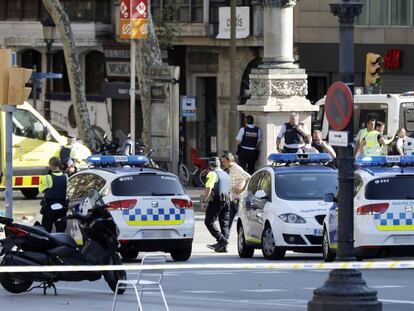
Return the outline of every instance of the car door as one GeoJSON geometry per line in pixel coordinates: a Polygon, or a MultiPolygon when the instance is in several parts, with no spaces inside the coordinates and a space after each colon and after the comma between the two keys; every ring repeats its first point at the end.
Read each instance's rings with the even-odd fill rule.
{"type": "Polygon", "coordinates": [[[254,232],[253,236],[260,239],[263,231],[265,221],[264,210],[267,203],[271,202],[271,198],[272,180],[270,172],[266,171],[261,172],[261,173],[256,192],[262,190],[265,192],[266,196],[261,198],[253,196],[252,200],[253,216],[254,219],[252,229],[253,227],[254,232]]]}
{"type": "MultiPolygon", "coordinates": [[[[258,183],[260,179],[261,173],[260,171],[252,176],[250,180],[247,188],[247,192],[244,200],[245,218],[244,229],[247,237],[252,237],[252,229],[254,218],[253,199],[258,187],[258,183]]],[[[258,242],[259,244],[259,241],[255,241],[258,242]]]]}

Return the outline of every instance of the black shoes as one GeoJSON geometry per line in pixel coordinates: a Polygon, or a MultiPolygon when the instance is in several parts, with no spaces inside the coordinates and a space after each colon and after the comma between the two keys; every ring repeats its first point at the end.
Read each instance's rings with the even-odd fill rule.
{"type": "Polygon", "coordinates": [[[227,249],[228,241],[224,239],[223,239],[219,241],[216,246],[214,250],[219,253],[227,252],[227,249]]]}
{"type": "Polygon", "coordinates": [[[211,244],[207,245],[208,248],[214,250],[215,250],[216,246],[217,248],[218,243],[214,243],[216,244],[211,244]]]}

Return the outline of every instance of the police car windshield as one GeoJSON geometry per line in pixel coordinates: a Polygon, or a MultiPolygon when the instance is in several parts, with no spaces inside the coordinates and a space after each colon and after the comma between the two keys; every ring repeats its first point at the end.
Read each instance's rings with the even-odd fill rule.
{"type": "Polygon", "coordinates": [[[278,197],[287,200],[323,200],[325,193],[334,193],[336,196],[338,185],[337,174],[333,173],[314,173],[316,172],[308,173],[301,172],[299,173],[276,174],[275,190],[278,197]]]}
{"type": "Polygon", "coordinates": [[[144,174],[138,175],[123,176],[113,181],[111,185],[112,189],[112,194],[116,196],[158,196],[163,195],[167,196],[178,195],[183,195],[185,194],[184,190],[181,185],[177,178],[173,176],[163,175],[151,175],[144,174]]]}
{"type": "Polygon", "coordinates": [[[366,199],[373,200],[405,200],[414,199],[414,195],[412,186],[414,182],[414,175],[409,175],[407,176],[398,176],[382,178],[376,179],[369,182],[366,187],[365,194],[366,199]]]}

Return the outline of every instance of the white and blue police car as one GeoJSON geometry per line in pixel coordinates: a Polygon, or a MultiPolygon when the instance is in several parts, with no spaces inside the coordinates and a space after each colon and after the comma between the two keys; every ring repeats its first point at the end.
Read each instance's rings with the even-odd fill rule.
{"type": "Polygon", "coordinates": [[[273,164],[260,169],[252,176],[240,201],[239,216],[237,224],[238,240],[238,252],[240,257],[245,258],[253,257],[255,249],[261,249],[265,259],[280,259],[284,257],[287,250],[302,252],[320,252],[322,244],[322,226],[324,219],[328,212],[330,205],[323,200],[325,194],[337,192],[337,171],[334,167],[327,165],[332,159],[329,154],[271,154],[268,158],[273,164]]]}
{"type": "MultiPolygon", "coordinates": [[[[357,258],[369,258],[383,256],[401,256],[414,255],[414,156],[382,156],[380,157],[361,157],[356,160],[357,168],[355,172],[354,193],[354,253],[357,258]]],[[[323,235],[323,256],[325,261],[333,261],[337,250],[338,230],[338,207],[335,201],[324,222],[323,235]]],[[[329,194],[327,201],[334,201],[334,196],[329,194]]]]}
{"type": "MultiPolygon", "coordinates": [[[[98,156],[94,155],[87,158],[90,167],[71,176],[67,194],[69,201],[69,208],[77,209],[84,213],[88,212],[82,206],[89,206],[84,201],[90,190],[94,189],[101,193],[110,193],[102,198],[106,204],[106,208],[110,211],[120,231],[119,238],[121,255],[125,259],[132,259],[137,257],[140,251],[158,251],[169,252],[175,261],[187,261],[191,255],[194,232],[194,214],[192,201],[183,188],[177,176],[163,170],[144,167],[148,160],[145,156],[98,156]]],[[[76,235],[77,227],[71,227],[72,235],[76,235]]]]}

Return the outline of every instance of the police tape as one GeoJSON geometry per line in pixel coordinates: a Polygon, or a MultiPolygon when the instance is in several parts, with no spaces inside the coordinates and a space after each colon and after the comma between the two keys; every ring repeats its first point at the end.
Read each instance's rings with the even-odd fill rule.
{"type": "Polygon", "coordinates": [[[138,270],[154,270],[158,269],[171,270],[212,269],[233,269],[252,270],[256,269],[271,270],[321,270],[344,269],[359,269],[363,270],[372,269],[414,269],[414,261],[377,261],[355,262],[341,262],[323,263],[319,262],[311,263],[307,262],[291,263],[228,263],[206,264],[194,264],[190,263],[180,264],[147,264],[143,265],[139,264],[111,265],[74,265],[66,266],[62,265],[46,266],[0,266],[0,273],[13,273],[36,272],[72,272],[95,271],[114,271],[123,270],[127,271],[138,270]]]}

